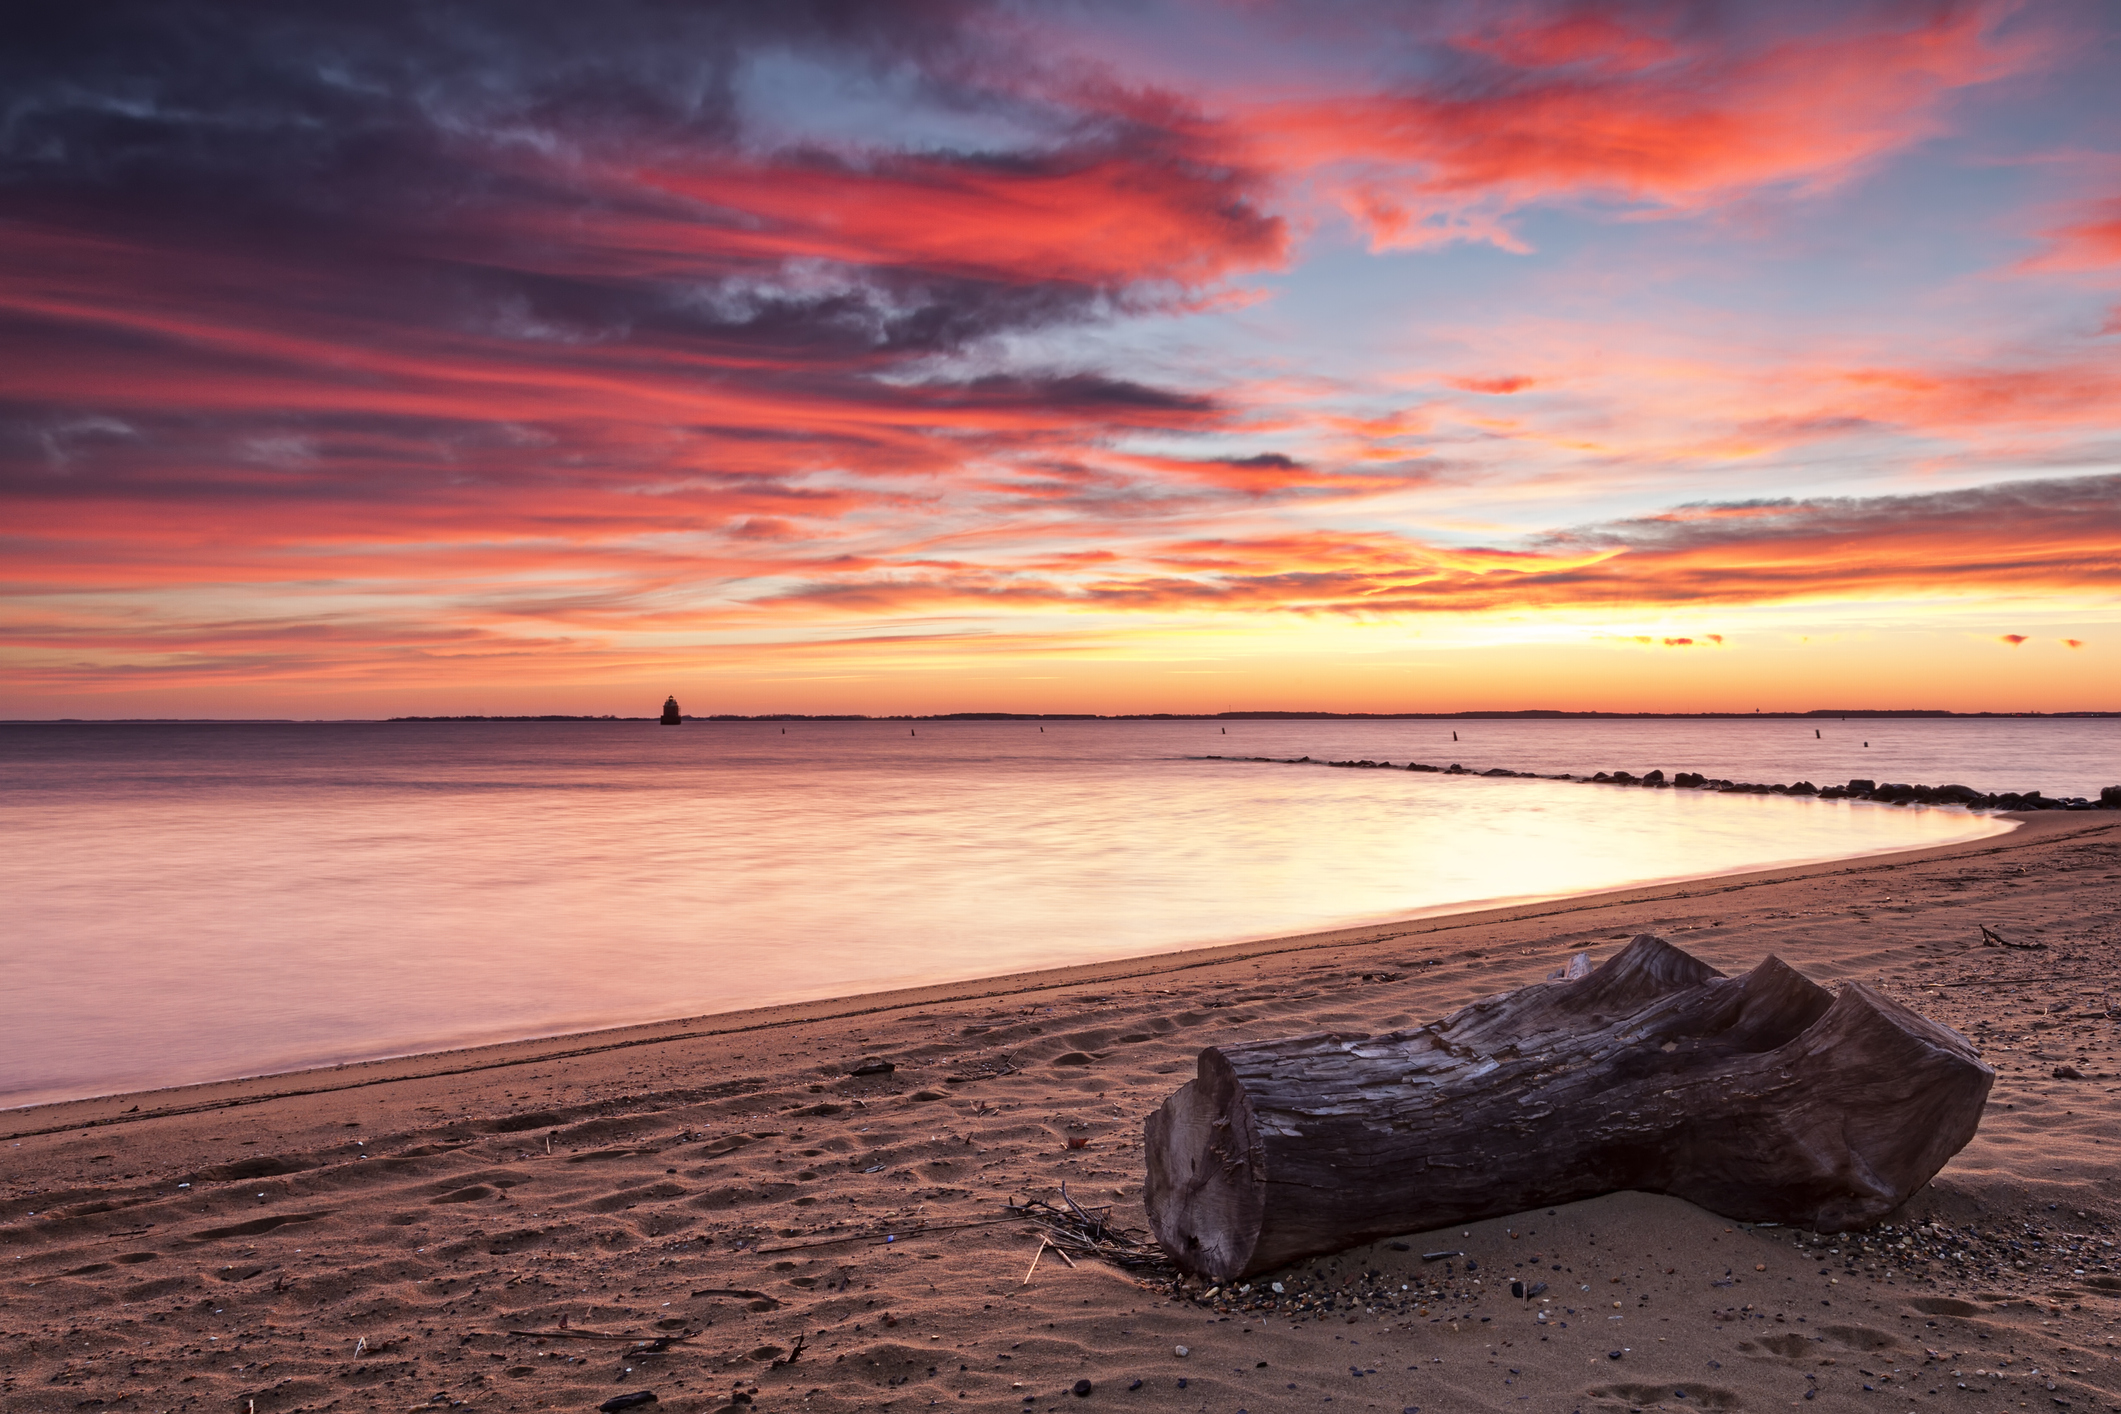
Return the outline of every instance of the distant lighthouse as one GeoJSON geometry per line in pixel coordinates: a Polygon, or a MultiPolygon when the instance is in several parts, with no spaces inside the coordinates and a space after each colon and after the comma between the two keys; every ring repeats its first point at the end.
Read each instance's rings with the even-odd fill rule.
{"type": "Polygon", "coordinates": [[[660,725],[678,725],[682,723],[682,714],[674,695],[667,698],[662,710],[660,725]]]}

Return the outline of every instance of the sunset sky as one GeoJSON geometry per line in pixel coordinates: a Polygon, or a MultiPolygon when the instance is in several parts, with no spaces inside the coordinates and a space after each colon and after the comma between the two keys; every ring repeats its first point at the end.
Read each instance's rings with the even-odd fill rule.
{"type": "Polygon", "coordinates": [[[1942,708],[2010,711],[2121,708],[2121,20],[2110,3],[1508,3],[284,4],[149,2],[17,7],[0,59],[0,457],[5,486],[0,716],[378,716],[396,713],[651,712],[672,692],[690,712],[1942,708]]]}

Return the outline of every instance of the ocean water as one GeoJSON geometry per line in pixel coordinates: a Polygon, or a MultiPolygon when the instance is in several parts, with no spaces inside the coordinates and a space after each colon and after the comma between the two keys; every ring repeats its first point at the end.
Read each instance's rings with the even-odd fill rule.
{"type": "Polygon", "coordinates": [[[16,1105],[980,976],[1981,837],[2009,824],[1962,811],[1203,760],[1210,753],[1381,759],[1546,771],[1684,769],[1741,779],[1830,783],[1854,776],[2084,795],[2118,777],[2113,721],[1873,722],[1340,722],[816,723],[612,723],[29,725],[0,728],[0,1105],[16,1105]]]}

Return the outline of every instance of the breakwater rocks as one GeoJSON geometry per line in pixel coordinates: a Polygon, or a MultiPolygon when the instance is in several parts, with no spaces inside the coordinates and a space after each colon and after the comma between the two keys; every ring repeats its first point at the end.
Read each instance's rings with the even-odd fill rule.
{"type": "Polygon", "coordinates": [[[1805,780],[1787,784],[1744,783],[1681,771],[1668,778],[1660,768],[1638,775],[1626,771],[1600,772],[1587,776],[1564,773],[1550,775],[1499,768],[1473,770],[1459,764],[1439,766],[1415,762],[1397,765],[1389,761],[1222,756],[1208,755],[1201,759],[1283,764],[1306,764],[1345,769],[1381,769],[1480,777],[1538,779],[1639,788],[1695,789],[1720,793],[1865,800],[1897,805],[1961,806],[1969,809],[2028,810],[2121,810],[2121,785],[2103,787],[2096,799],[2084,797],[2055,798],[2043,796],[2039,791],[1987,793],[1959,784],[1933,786],[1852,779],[1845,785],[1817,786],[1805,780]]]}

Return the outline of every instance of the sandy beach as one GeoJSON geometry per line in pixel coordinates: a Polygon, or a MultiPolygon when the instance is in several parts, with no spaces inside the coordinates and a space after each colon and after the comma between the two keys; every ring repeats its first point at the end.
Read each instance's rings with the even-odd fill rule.
{"type": "Polygon", "coordinates": [[[949,986],[0,1113],[0,1402],[9,1410],[587,1409],[637,1390],[678,1411],[921,1408],[1292,1410],[2121,1409],[2121,1062],[2109,994],[2121,941],[2121,818],[2104,812],[2034,814],[2014,834],[1967,845],[949,986]],[[1320,1030],[1387,1031],[1542,978],[1580,950],[1599,960],[1648,931],[1734,973],[1773,953],[1824,985],[1863,980],[1970,1036],[1999,1074],[1979,1135],[1920,1195],[1874,1231],[1830,1237],[1734,1222],[1670,1198],[1630,1193],[1382,1242],[1214,1293],[1174,1289],[1169,1272],[1054,1255],[1012,1203],[1073,1201],[1141,1232],[1141,1125],[1212,1043],[1320,1030]],[[1548,1284],[1542,1296],[1513,1298],[1511,1281],[1548,1284]]]}

